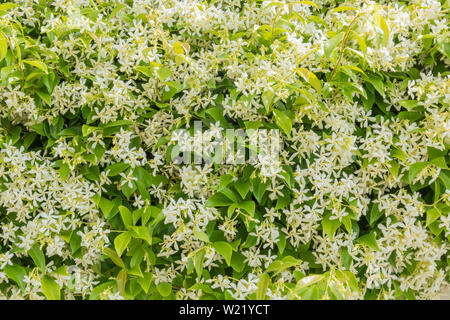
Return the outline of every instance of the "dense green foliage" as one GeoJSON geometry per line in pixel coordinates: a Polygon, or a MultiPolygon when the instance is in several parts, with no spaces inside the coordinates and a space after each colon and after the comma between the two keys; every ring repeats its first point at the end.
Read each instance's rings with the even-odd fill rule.
{"type": "MultiPolygon", "coordinates": [[[[19,0],[0,4],[0,298],[13,299],[424,299],[433,297],[449,282],[450,198],[450,147],[448,0],[385,1],[355,0],[344,1],[176,0],[19,0]],[[281,147],[277,154],[262,153],[252,162],[239,163],[233,149],[226,152],[226,162],[175,163],[173,149],[187,140],[204,150],[216,145],[227,129],[280,133],[281,147]],[[203,134],[193,129],[200,120],[203,134]]],[[[254,146],[250,135],[236,142],[248,155],[254,146]]],[[[198,155],[192,146],[184,151],[198,155]]]]}

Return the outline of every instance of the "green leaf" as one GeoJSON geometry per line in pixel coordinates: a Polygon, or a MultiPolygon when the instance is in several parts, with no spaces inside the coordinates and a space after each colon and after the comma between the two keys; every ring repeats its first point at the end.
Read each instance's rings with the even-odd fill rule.
{"type": "Polygon", "coordinates": [[[334,238],[334,234],[341,224],[341,222],[337,219],[330,219],[331,215],[332,214],[329,214],[323,218],[321,222],[324,233],[330,238],[334,238]]]}
{"type": "Polygon", "coordinates": [[[384,87],[382,79],[379,77],[373,74],[368,75],[370,76],[363,78],[370,83],[380,95],[384,97],[384,87]]]}
{"type": "Polygon", "coordinates": [[[399,159],[403,161],[404,162],[406,162],[406,155],[403,150],[395,147],[393,147],[391,151],[391,156],[399,159]]]}
{"type": "Polygon", "coordinates": [[[36,89],[36,94],[44,101],[50,106],[51,104],[51,96],[46,92],[40,89],[36,89]]]}
{"type": "Polygon", "coordinates": [[[331,10],[330,13],[340,12],[345,11],[350,11],[354,10],[355,11],[359,11],[359,9],[355,7],[347,6],[340,6],[338,7],[337,7],[331,10]]]}
{"type": "Polygon", "coordinates": [[[278,197],[275,209],[276,210],[282,209],[289,205],[291,201],[291,196],[289,191],[281,191],[286,195],[282,197],[278,197]]]}
{"type": "Polygon", "coordinates": [[[164,90],[162,96],[162,101],[167,101],[173,97],[176,93],[180,92],[183,88],[183,87],[179,82],[173,81],[167,81],[162,84],[164,84],[168,86],[169,90],[164,90]]]}
{"type": "Polygon", "coordinates": [[[81,136],[82,132],[80,127],[72,127],[70,128],[66,128],[59,132],[59,136],[81,136]]]}
{"type": "Polygon", "coordinates": [[[324,51],[327,58],[329,59],[331,55],[334,50],[339,44],[343,38],[344,36],[344,32],[340,32],[326,42],[324,46],[324,51]]]}
{"type": "Polygon", "coordinates": [[[242,255],[239,251],[232,254],[231,267],[237,272],[242,272],[244,269],[246,265],[245,260],[246,259],[244,255],[242,255]]]}
{"type": "Polygon", "coordinates": [[[125,290],[127,279],[127,271],[126,269],[122,269],[118,274],[116,278],[117,288],[119,292],[122,296],[125,296],[125,290]]]}
{"type": "Polygon", "coordinates": [[[74,232],[73,232],[70,238],[70,247],[73,255],[81,246],[81,237],[74,232]]]}
{"type": "Polygon", "coordinates": [[[286,243],[286,238],[283,232],[281,232],[279,236],[279,241],[277,242],[277,246],[279,250],[280,255],[282,255],[285,249],[286,243]]]}
{"type": "Polygon", "coordinates": [[[50,72],[48,73],[49,74],[43,75],[41,79],[47,89],[48,93],[50,94],[52,93],[55,86],[59,80],[56,76],[54,72],[50,72]]]}
{"type": "Polygon", "coordinates": [[[118,120],[111,122],[110,122],[105,125],[101,127],[105,129],[107,128],[110,128],[120,126],[118,127],[123,126],[132,125],[136,123],[134,121],[121,119],[122,120],[118,120]]]}
{"type": "Polygon", "coordinates": [[[115,286],[116,285],[115,281],[108,281],[103,283],[98,285],[99,286],[94,287],[90,294],[89,299],[90,300],[98,300],[99,295],[104,291],[115,286]]]}
{"type": "Polygon", "coordinates": [[[255,208],[255,202],[253,201],[244,201],[240,203],[239,202],[238,207],[245,210],[250,216],[254,216],[255,208]]]}
{"type": "Polygon", "coordinates": [[[276,260],[272,262],[271,262],[269,266],[267,267],[266,272],[270,272],[279,271],[285,269],[284,264],[281,260],[276,260]]]}
{"type": "Polygon", "coordinates": [[[347,231],[347,232],[351,234],[352,232],[352,221],[350,216],[348,215],[343,217],[342,218],[342,223],[347,231]]]}
{"type": "Polygon", "coordinates": [[[218,241],[213,244],[213,246],[216,252],[223,256],[227,264],[230,265],[231,261],[232,251],[232,246],[228,243],[224,241],[218,241]]]}
{"type": "Polygon", "coordinates": [[[359,48],[361,51],[361,52],[354,50],[355,54],[356,53],[363,58],[364,58],[364,54],[366,53],[367,47],[365,40],[361,37],[355,32],[352,29],[351,31],[352,35],[354,36],[358,43],[359,47],[359,48]],[[362,55],[361,53],[362,51],[362,55]]]}
{"type": "Polygon", "coordinates": [[[275,95],[273,90],[272,89],[268,89],[264,91],[264,92],[261,96],[262,102],[266,109],[266,112],[269,112],[275,95]]]}
{"type": "Polygon", "coordinates": [[[117,4],[111,12],[109,16],[108,15],[108,20],[110,20],[118,14],[118,12],[122,10],[122,9],[127,7],[127,5],[125,4],[117,4]]]}
{"type": "Polygon", "coordinates": [[[310,5],[314,7],[318,10],[319,10],[319,6],[315,3],[312,1],[297,1],[294,3],[303,4],[310,5]]]}
{"type": "Polygon", "coordinates": [[[310,286],[324,279],[326,277],[323,275],[319,275],[315,274],[303,278],[298,281],[295,288],[297,290],[310,286]]]}
{"type": "Polygon", "coordinates": [[[439,180],[435,180],[434,183],[433,189],[434,193],[434,201],[435,203],[439,201],[440,193],[440,184],[439,180]]]}
{"type": "Polygon", "coordinates": [[[441,157],[445,157],[447,154],[447,149],[441,150],[438,149],[433,147],[427,147],[427,151],[429,160],[430,160],[441,157]]]}
{"type": "Polygon", "coordinates": [[[153,78],[153,68],[150,66],[138,66],[134,69],[137,71],[142,73],[148,77],[153,78]]]}
{"type": "Polygon", "coordinates": [[[149,272],[144,274],[142,278],[138,278],[137,281],[138,283],[147,294],[148,292],[153,279],[153,274],[149,272]]]}
{"type": "Polygon", "coordinates": [[[287,256],[280,260],[275,260],[267,267],[266,272],[275,272],[275,274],[276,274],[286,269],[302,264],[302,260],[297,259],[291,256],[287,256]]]}
{"type": "Polygon", "coordinates": [[[25,268],[19,265],[13,264],[15,265],[6,265],[3,270],[5,272],[6,276],[14,281],[18,284],[22,291],[24,291],[26,286],[24,279],[25,275],[27,275],[27,272],[25,268]]]}
{"type": "MultiPolygon", "coordinates": [[[[301,294],[301,299],[304,300],[319,300],[322,296],[319,291],[319,287],[317,286],[310,286],[305,292],[301,294]]],[[[301,289],[303,289],[302,287],[301,289]]]]}
{"type": "Polygon", "coordinates": [[[207,234],[204,232],[200,230],[195,226],[194,225],[193,232],[194,236],[198,239],[204,242],[209,242],[209,238],[207,234]]]}
{"type": "MultiPolygon", "coordinates": [[[[448,58],[446,59],[450,59],[450,42],[449,44],[448,40],[444,40],[445,36],[442,40],[438,40],[438,50],[448,58]]],[[[448,4],[447,7],[448,9],[448,4]]]]}
{"type": "Polygon", "coordinates": [[[227,213],[228,218],[231,218],[233,214],[234,213],[236,208],[238,208],[238,204],[236,203],[231,204],[228,208],[227,213]]]}
{"type": "Polygon", "coordinates": [[[409,183],[411,184],[414,179],[428,164],[427,162],[418,162],[413,164],[412,164],[409,169],[408,178],[409,183]]]}
{"type": "Polygon", "coordinates": [[[149,206],[145,209],[144,210],[142,216],[142,225],[146,225],[148,221],[149,221],[151,217],[155,218],[159,215],[162,210],[162,209],[159,208],[154,206],[149,206]]]}
{"type": "Polygon", "coordinates": [[[345,298],[340,291],[340,288],[338,288],[336,283],[334,281],[330,281],[328,284],[328,294],[332,300],[344,300],[345,298]]]}
{"type": "Polygon", "coordinates": [[[25,149],[26,151],[37,137],[37,134],[33,132],[29,132],[31,133],[26,134],[24,138],[23,145],[25,149]]]}
{"type": "Polygon", "coordinates": [[[98,204],[101,210],[107,219],[109,216],[109,214],[114,207],[114,203],[111,201],[105,198],[101,197],[99,202],[98,204]]]}
{"type": "Polygon", "coordinates": [[[12,8],[18,7],[19,5],[12,3],[9,2],[7,3],[0,4],[0,11],[4,11],[8,10],[12,8]]]}
{"type": "Polygon", "coordinates": [[[121,217],[124,224],[127,228],[133,225],[132,220],[132,215],[129,209],[128,208],[121,205],[121,206],[118,207],[120,212],[121,217]]]}
{"type": "Polygon", "coordinates": [[[439,175],[439,178],[443,183],[445,185],[446,189],[450,189],[450,177],[449,175],[446,171],[442,170],[441,171],[439,175]]]}
{"type": "Polygon", "coordinates": [[[129,232],[124,232],[120,234],[114,239],[114,245],[117,253],[119,257],[120,257],[128,245],[131,240],[131,236],[129,232]]]}
{"type": "Polygon", "coordinates": [[[366,75],[366,73],[361,69],[355,66],[351,65],[344,65],[339,67],[342,68],[346,69],[347,68],[358,72],[364,74],[362,75],[366,75]]]}
{"type": "Polygon", "coordinates": [[[7,42],[3,35],[0,32],[0,62],[5,58],[7,53],[8,47],[7,42]]]}
{"type": "Polygon", "coordinates": [[[225,174],[220,177],[219,188],[218,186],[218,191],[220,191],[232,182],[233,178],[230,174],[225,174]]]}
{"type": "Polygon", "coordinates": [[[144,188],[147,188],[153,185],[157,186],[160,184],[164,185],[168,182],[167,178],[161,175],[154,175],[150,174],[147,170],[142,167],[136,167],[133,172],[133,174],[137,179],[137,185],[141,184],[144,188]]]}
{"type": "Polygon", "coordinates": [[[243,199],[245,198],[250,188],[250,183],[249,181],[245,181],[241,179],[240,179],[236,181],[234,185],[235,188],[239,193],[243,199]]]}
{"type": "Polygon", "coordinates": [[[380,211],[378,205],[378,203],[374,203],[370,212],[369,217],[369,224],[372,226],[374,226],[375,222],[383,215],[383,211],[380,211]]]}
{"type": "Polygon", "coordinates": [[[172,70],[166,67],[162,66],[160,66],[157,70],[157,75],[160,81],[164,81],[173,74],[172,70]]]}
{"type": "Polygon", "coordinates": [[[133,252],[132,257],[130,261],[130,266],[133,267],[140,264],[143,258],[144,258],[145,252],[144,248],[141,246],[136,246],[134,251],[133,249],[133,252]]]}
{"type": "Polygon", "coordinates": [[[59,174],[60,174],[61,178],[62,181],[66,181],[70,174],[71,170],[68,164],[65,163],[64,162],[58,170],[59,174]]]}
{"type": "Polygon", "coordinates": [[[46,275],[44,275],[41,279],[41,281],[42,291],[47,298],[47,299],[52,300],[60,300],[60,289],[58,283],[50,277],[46,275]]]}
{"type": "Polygon", "coordinates": [[[263,197],[268,185],[269,185],[270,182],[269,181],[263,182],[258,178],[253,178],[255,179],[251,179],[252,189],[253,187],[253,194],[258,202],[259,203],[261,203],[263,197]]]}
{"type": "Polygon", "coordinates": [[[64,276],[69,276],[69,275],[67,271],[67,266],[63,265],[65,266],[62,266],[58,268],[54,271],[51,273],[64,276]]]}
{"type": "Polygon", "coordinates": [[[374,16],[374,20],[377,26],[381,28],[383,32],[383,34],[382,45],[385,46],[388,44],[389,36],[389,28],[385,20],[380,14],[376,13],[374,16]]]}
{"type": "Polygon", "coordinates": [[[444,229],[443,227],[439,227],[440,223],[439,221],[435,221],[428,226],[428,227],[431,232],[437,237],[444,229]]]}
{"type": "Polygon", "coordinates": [[[419,102],[416,100],[401,100],[403,101],[399,101],[399,105],[400,105],[405,108],[409,111],[415,108],[419,105],[419,102]]]}
{"type": "Polygon", "coordinates": [[[300,265],[301,263],[302,265],[302,260],[295,258],[291,256],[286,256],[282,258],[283,263],[286,269],[287,268],[288,268],[300,265]]]}
{"type": "Polygon", "coordinates": [[[194,267],[198,276],[200,277],[202,273],[203,263],[204,257],[207,249],[203,248],[197,252],[194,257],[194,267]]]}
{"type": "Polygon", "coordinates": [[[234,202],[228,198],[228,197],[221,193],[216,193],[207,200],[205,204],[208,208],[209,207],[228,206],[234,202]]]}
{"type": "Polygon", "coordinates": [[[446,163],[445,157],[437,157],[439,158],[434,158],[430,160],[430,164],[431,163],[436,166],[442,169],[449,169],[446,163]]]}
{"type": "Polygon", "coordinates": [[[82,133],[84,137],[85,137],[98,130],[100,129],[97,127],[87,125],[83,124],[82,127],[82,133]]]}
{"type": "Polygon", "coordinates": [[[46,267],[45,256],[38,243],[37,243],[33,245],[33,246],[28,252],[29,255],[33,260],[36,266],[40,268],[42,272],[45,272],[46,267]]]}
{"type": "Polygon", "coordinates": [[[347,247],[341,247],[340,253],[342,264],[345,267],[343,268],[349,269],[351,265],[352,260],[352,256],[350,255],[347,247]]]}
{"type": "Polygon", "coordinates": [[[408,121],[413,122],[423,118],[425,116],[420,112],[414,112],[402,111],[396,116],[400,119],[410,120],[408,121]]]}
{"type": "Polygon", "coordinates": [[[369,233],[365,235],[364,235],[357,239],[357,242],[368,246],[369,247],[375,250],[379,250],[376,240],[375,232],[373,231],[369,233]]]}
{"type": "Polygon", "coordinates": [[[126,268],[125,267],[123,260],[117,255],[116,251],[113,250],[109,248],[104,249],[104,254],[108,256],[116,265],[122,268],[126,268]]]}
{"type": "Polygon", "coordinates": [[[130,230],[132,234],[133,238],[143,239],[145,241],[150,245],[152,244],[152,239],[150,233],[149,228],[145,226],[132,226],[130,230]]]}
{"type": "Polygon", "coordinates": [[[225,195],[229,199],[234,202],[237,202],[237,199],[234,193],[231,189],[227,188],[223,188],[221,191],[221,193],[225,195]]]}
{"type": "Polygon", "coordinates": [[[439,218],[441,214],[438,208],[433,208],[426,211],[426,226],[428,226],[438,219],[439,218]]]}
{"type": "Polygon", "coordinates": [[[107,175],[108,177],[115,176],[116,176],[128,169],[130,165],[126,163],[122,162],[118,162],[118,163],[113,164],[105,168],[105,172],[109,171],[107,175]]]}
{"type": "Polygon", "coordinates": [[[299,73],[305,81],[309,83],[318,93],[321,93],[322,88],[320,80],[317,77],[313,72],[304,68],[298,68],[297,71],[297,73],[299,73]]]}
{"type": "Polygon", "coordinates": [[[258,300],[264,300],[266,295],[267,289],[269,286],[271,282],[271,278],[270,277],[267,273],[263,273],[260,277],[257,285],[256,298],[258,300]]]}
{"type": "Polygon", "coordinates": [[[46,64],[41,61],[33,60],[23,60],[23,62],[33,66],[36,67],[41,70],[45,73],[48,74],[48,68],[46,64]]]}
{"type": "Polygon", "coordinates": [[[336,277],[342,282],[348,285],[352,291],[356,292],[360,292],[358,285],[358,281],[355,275],[350,271],[340,270],[336,270],[336,277]]]}
{"type": "Polygon", "coordinates": [[[211,116],[216,122],[219,121],[221,125],[225,128],[229,128],[230,126],[227,121],[223,115],[223,111],[217,107],[213,107],[206,110],[205,113],[211,116]]]}
{"type": "Polygon", "coordinates": [[[291,119],[282,111],[276,109],[274,110],[273,110],[275,118],[277,124],[285,133],[288,137],[290,137],[292,126],[292,119],[291,119]]]}
{"type": "Polygon", "coordinates": [[[158,291],[161,295],[162,297],[166,297],[170,295],[172,292],[172,284],[167,282],[161,282],[163,283],[159,283],[156,287],[158,291]]]}

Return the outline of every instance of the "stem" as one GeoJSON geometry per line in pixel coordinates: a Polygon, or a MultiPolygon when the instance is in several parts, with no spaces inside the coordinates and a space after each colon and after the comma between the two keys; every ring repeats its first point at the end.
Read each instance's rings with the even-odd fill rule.
{"type": "Polygon", "coordinates": [[[343,57],[344,52],[345,48],[345,45],[347,41],[351,30],[354,24],[357,20],[360,17],[366,13],[359,13],[351,22],[345,34],[344,38],[342,42],[340,53],[338,60],[334,68],[330,77],[329,82],[331,82],[336,74],[340,64],[343,57]]]}
{"type": "Polygon", "coordinates": [[[272,27],[271,38],[271,42],[275,41],[274,40],[274,29],[275,23],[282,10],[280,10],[282,9],[278,10],[272,22],[272,27]]]}

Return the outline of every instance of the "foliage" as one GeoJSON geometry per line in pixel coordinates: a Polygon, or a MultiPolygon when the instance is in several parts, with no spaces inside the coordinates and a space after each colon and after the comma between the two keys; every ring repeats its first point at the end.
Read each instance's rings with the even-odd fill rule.
{"type": "MultiPolygon", "coordinates": [[[[449,281],[450,199],[450,147],[448,1],[428,0],[400,1],[283,1],[73,0],[19,0],[0,3],[0,298],[12,299],[430,299],[449,281]],[[174,131],[186,128],[198,145],[208,148],[228,129],[278,129],[283,144],[278,158],[259,157],[255,163],[174,164],[171,153],[179,138],[174,131]],[[201,140],[193,131],[195,121],[201,121],[205,132],[201,140]]],[[[249,153],[252,144],[240,140],[249,153]]],[[[235,153],[226,155],[236,161],[235,153]]]]}

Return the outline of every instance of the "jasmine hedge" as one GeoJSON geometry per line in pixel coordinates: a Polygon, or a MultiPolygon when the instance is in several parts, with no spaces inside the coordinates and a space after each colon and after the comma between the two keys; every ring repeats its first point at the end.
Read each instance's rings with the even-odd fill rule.
{"type": "MultiPolygon", "coordinates": [[[[20,0],[0,3],[0,298],[8,299],[430,299],[449,282],[450,198],[449,146],[450,142],[448,1],[428,0],[401,1],[335,0],[297,1],[181,0],[20,0]],[[181,140],[191,139],[193,144],[207,149],[217,144],[228,128],[279,133],[281,146],[277,154],[259,154],[254,162],[237,163],[238,153],[227,150],[227,161],[175,163],[172,152],[181,140]],[[200,120],[202,134],[193,129],[200,120]]],[[[249,137],[237,141],[248,154],[253,147],[249,137]]]]}

